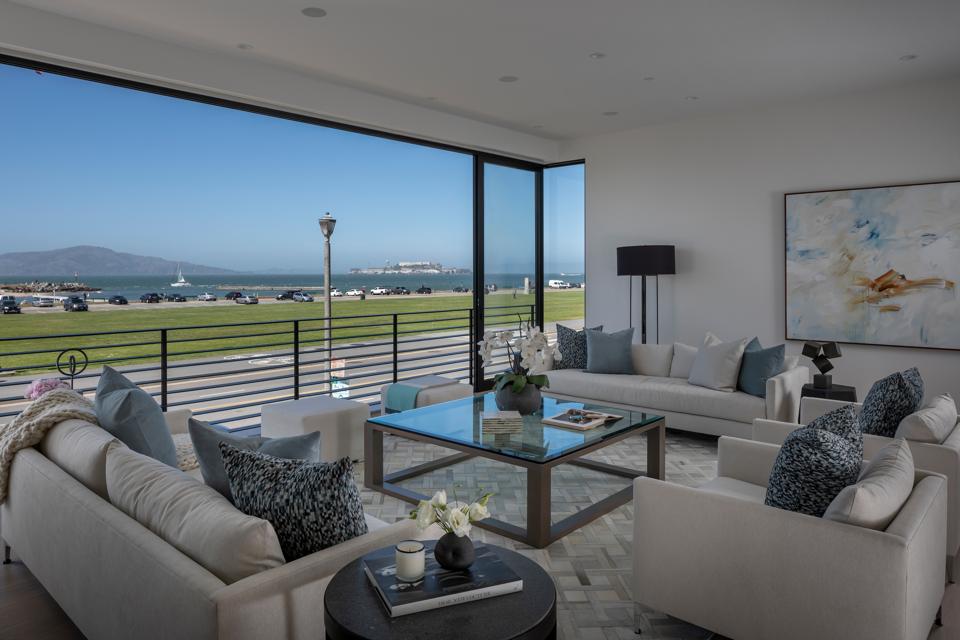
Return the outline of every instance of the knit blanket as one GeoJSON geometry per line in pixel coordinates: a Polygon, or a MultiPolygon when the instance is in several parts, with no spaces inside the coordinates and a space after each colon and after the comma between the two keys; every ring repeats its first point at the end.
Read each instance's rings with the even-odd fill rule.
{"type": "Polygon", "coordinates": [[[78,393],[70,389],[59,388],[49,391],[31,403],[9,423],[0,427],[0,503],[4,502],[7,496],[10,466],[16,453],[22,449],[34,446],[42,440],[48,431],[61,422],[70,419],[79,419],[98,426],[98,422],[93,404],[78,393]]]}

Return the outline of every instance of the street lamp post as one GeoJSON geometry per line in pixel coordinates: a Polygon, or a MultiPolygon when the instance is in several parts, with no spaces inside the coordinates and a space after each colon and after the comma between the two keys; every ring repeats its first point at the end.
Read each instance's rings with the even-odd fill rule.
{"type": "Polygon", "coordinates": [[[330,384],[330,367],[332,356],[332,326],[331,315],[332,311],[331,296],[331,237],[337,221],[328,212],[319,219],[319,225],[324,238],[324,334],[326,350],[326,363],[324,367],[328,384],[330,384]]]}

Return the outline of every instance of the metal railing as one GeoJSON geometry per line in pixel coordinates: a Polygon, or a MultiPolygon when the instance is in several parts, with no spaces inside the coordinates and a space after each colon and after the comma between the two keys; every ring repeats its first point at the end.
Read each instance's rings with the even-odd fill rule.
{"type": "MultiPolygon", "coordinates": [[[[474,360],[477,356],[472,336],[478,314],[471,308],[448,309],[331,317],[332,331],[326,336],[323,317],[213,325],[184,326],[20,337],[0,337],[0,422],[18,414],[28,402],[22,395],[33,378],[54,376],[71,382],[79,392],[93,396],[103,366],[113,366],[157,399],[163,410],[189,407],[198,418],[233,429],[258,427],[262,405],[313,396],[332,395],[378,404],[381,385],[429,374],[442,375],[473,384],[474,360]],[[86,368],[71,375],[60,364],[70,355],[86,361],[86,368]]],[[[485,327],[514,325],[520,317],[533,317],[532,304],[487,307],[483,315],[485,327]]],[[[497,368],[507,363],[504,353],[491,363],[497,368]]]]}

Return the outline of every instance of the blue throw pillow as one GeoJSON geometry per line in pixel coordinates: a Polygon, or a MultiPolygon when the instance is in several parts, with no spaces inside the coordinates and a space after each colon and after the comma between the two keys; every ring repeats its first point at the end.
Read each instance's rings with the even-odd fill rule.
{"type": "Polygon", "coordinates": [[[296,436],[277,438],[267,438],[256,436],[247,437],[228,433],[215,428],[208,424],[191,418],[188,423],[188,430],[205,484],[216,490],[233,503],[228,477],[219,448],[219,443],[225,443],[239,449],[264,453],[278,458],[320,462],[320,432],[315,432],[296,436]]]}
{"type": "Polygon", "coordinates": [[[859,419],[861,429],[864,433],[893,438],[901,420],[918,409],[923,398],[924,388],[922,379],[916,367],[904,371],[891,374],[873,384],[864,400],[859,419]]]}
{"type": "Polygon", "coordinates": [[[134,451],[155,459],[178,469],[176,448],[160,406],[150,395],[111,367],[104,366],[97,388],[95,400],[95,409],[100,426],[110,433],[134,451]]]}
{"type": "MultiPolygon", "coordinates": [[[[554,363],[554,369],[585,369],[587,365],[587,345],[586,330],[576,330],[557,323],[557,346],[562,358],[554,363]]],[[[601,331],[604,326],[600,325],[591,329],[601,331]]]]}
{"type": "Polygon", "coordinates": [[[783,371],[784,363],[785,346],[783,344],[764,349],[756,336],[747,346],[742,358],[738,382],[738,389],[746,393],[759,397],[765,397],[767,379],[777,375],[783,371]]]}
{"type": "Polygon", "coordinates": [[[632,357],[632,344],[634,329],[630,328],[619,332],[609,333],[591,329],[586,329],[587,347],[587,371],[591,373],[626,374],[635,374],[632,357]]]}
{"type": "Polygon", "coordinates": [[[769,478],[765,505],[821,517],[829,505],[845,487],[857,482],[863,458],[863,436],[859,430],[855,410],[851,404],[823,415],[804,427],[798,428],[789,434],[780,449],[769,478]]]}

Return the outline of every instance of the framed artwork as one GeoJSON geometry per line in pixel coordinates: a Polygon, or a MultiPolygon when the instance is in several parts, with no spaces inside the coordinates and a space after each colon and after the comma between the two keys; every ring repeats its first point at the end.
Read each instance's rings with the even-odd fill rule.
{"type": "Polygon", "coordinates": [[[960,181],[917,184],[785,194],[786,339],[816,340],[877,345],[950,349],[960,349],[960,299],[957,284],[960,279],[960,181]]]}

